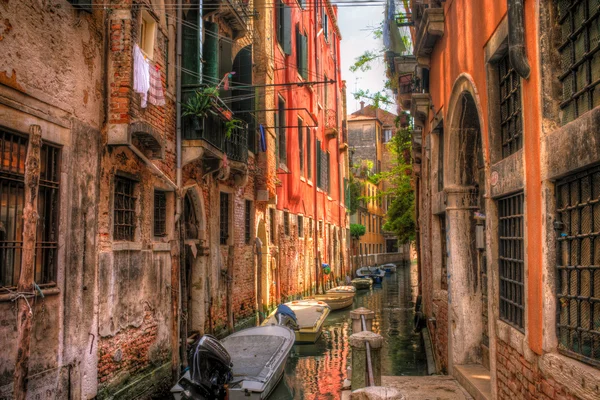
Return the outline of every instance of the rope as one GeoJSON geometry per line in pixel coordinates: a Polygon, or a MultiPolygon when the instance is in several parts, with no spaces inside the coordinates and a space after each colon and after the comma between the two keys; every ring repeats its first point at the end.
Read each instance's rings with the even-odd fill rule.
{"type": "Polygon", "coordinates": [[[44,296],[42,292],[40,287],[34,282],[34,292],[19,292],[6,287],[3,287],[0,289],[5,290],[9,293],[11,302],[15,302],[20,299],[24,299],[29,309],[29,314],[32,315],[33,311],[30,303],[28,299],[37,297],[36,291],[38,291],[43,299],[44,296]]]}

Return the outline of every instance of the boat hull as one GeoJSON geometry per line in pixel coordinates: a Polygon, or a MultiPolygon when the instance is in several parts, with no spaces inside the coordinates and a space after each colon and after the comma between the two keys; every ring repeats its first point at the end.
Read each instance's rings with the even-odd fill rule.
{"type": "MultiPolygon", "coordinates": [[[[325,321],[331,310],[331,308],[324,302],[316,300],[298,300],[284,304],[291,308],[296,315],[300,329],[294,330],[295,338],[295,344],[304,344],[316,342],[320,335],[325,321]]],[[[276,309],[262,324],[263,326],[272,325],[278,325],[275,317],[276,309]]]]}
{"type": "Polygon", "coordinates": [[[326,293],[354,293],[356,292],[356,288],[355,287],[350,285],[345,285],[347,286],[340,286],[327,290],[326,293]]]}
{"type": "Polygon", "coordinates": [[[317,300],[325,302],[330,307],[332,311],[343,309],[348,307],[352,305],[355,293],[351,292],[349,293],[329,292],[324,295],[316,295],[313,297],[317,300]]]}
{"type": "Polygon", "coordinates": [[[367,290],[371,288],[373,283],[372,279],[368,278],[358,278],[353,280],[352,281],[352,285],[358,290],[367,290]]]}

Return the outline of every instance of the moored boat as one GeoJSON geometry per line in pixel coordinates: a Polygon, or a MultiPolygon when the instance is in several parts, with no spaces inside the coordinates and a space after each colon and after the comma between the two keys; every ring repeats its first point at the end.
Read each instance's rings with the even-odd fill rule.
{"type": "Polygon", "coordinates": [[[379,267],[387,272],[385,273],[395,273],[397,268],[396,264],[390,263],[388,263],[383,265],[379,267]]]}
{"type": "Polygon", "coordinates": [[[371,288],[373,283],[372,279],[368,277],[364,278],[358,278],[354,279],[351,281],[353,286],[358,290],[367,290],[371,288]]]}
{"type": "Polygon", "coordinates": [[[372,278],[374,281],[374,283],[380,283],[385,275],[385,270],[376,265],[372,267],[365,267],[359,268],[356,272],[357,277],[361,278],[368,277],[372,278]]]}
{"type": "Polygon", "coordinates": [[[347,286],[338,286],[333,288],[326,291],[326,293],[354,293],[356,292],[356,288],[355,287],[350,285],[345,285],[347,286]]]}
{"type": "MultiPolygon", "coordinates": [[[[308,343],[312,343],[316,342],[322,332],[322,328],[325,321],[331,310],[331,309],[325,302],[316,300],[299,300],[290,302],[284,304],[291,309],[295,315],[297,327],[294,331],[296,344],[308,343]]],[[[262,323],[263,326],[270,325],[275,325],[279,323],[276,316],[276,310],[262,323]]]]}
{"type": "Polygon", "coordinates": [[[341,309],[348,307],[352,305],[355,294],[355,292],[329,292],[325,294],[317,295],[313,296],[315,300],[321,301],[326,303],[331,309],[333,311],[341,309]]]}

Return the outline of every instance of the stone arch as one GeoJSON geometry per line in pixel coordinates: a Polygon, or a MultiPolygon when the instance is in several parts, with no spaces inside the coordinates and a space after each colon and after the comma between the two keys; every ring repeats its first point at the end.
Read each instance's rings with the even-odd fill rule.
{"type": "Polygon", "coordinates": [[[455,365],[479,363],[485,363],[489,346],[487,316],[487,286],[482,286],[482,275],[487,269],[485,250],[485,216],[485,193],[486,187],[485,160],[482,137],[483,125],[482,111],[477,90],[471,77],[463,73],[457,79],[453,87],[446,119],[444,153],[448,155],[444,161],[444,190],[446,201],[446,214],[448,265],[448,276],[449,313],[448,334],[449,368],[451,372],[455,365]]]}
{"type": "Polygon", "coordinates": [[[204,253],[206,246],[206,216],[204,204],[204,197],[201,189],[196,183],[183,187],[182,210],[182,222],[184,226],[184,242],[185,260],[186,284],[184,289],[188,299],[184,299],[184,304],[187,303],[188,325],[188,331],[204,334],[206,329],[208,314],[208,307],[211,284],[207,258],[204,253]]]}

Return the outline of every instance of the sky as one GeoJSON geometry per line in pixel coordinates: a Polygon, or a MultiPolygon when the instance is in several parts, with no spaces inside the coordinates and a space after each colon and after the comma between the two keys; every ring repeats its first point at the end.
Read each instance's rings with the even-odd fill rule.
{"type": "Polygon", "coordinates": [[[360,108],[359,100],[355,100],[352,94],[357,88],[374,92],[382,90],[386,79],[383,60],[377,60],[372,63],[372,69],[366,72],[359,71],[352,73],[348,68],[354,63],[356,58],[368,50],[378,50],[383,48],[382,39],[375,39],[369,28],[377,26],[383,21],[384,5],[376,6],[338,7],[338,24],[342,35],[341,46],[341,78],[347,82],[347,101],[348,113],[352,113],[360,108]]]}

